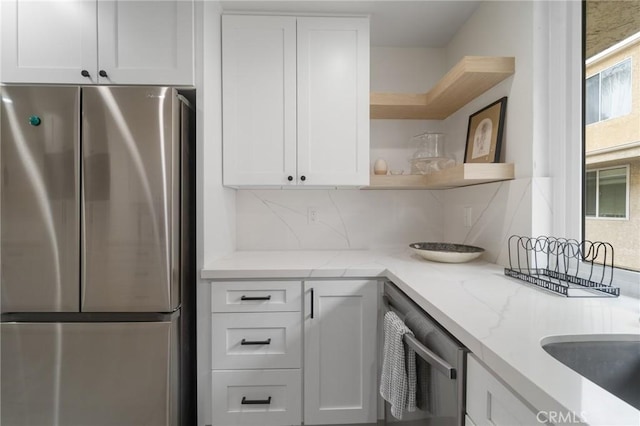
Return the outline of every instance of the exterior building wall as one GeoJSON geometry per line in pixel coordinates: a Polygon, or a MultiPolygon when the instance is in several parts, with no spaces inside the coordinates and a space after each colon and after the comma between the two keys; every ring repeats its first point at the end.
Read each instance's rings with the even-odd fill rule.
{"type": "Polygon", "coordinates": [[[586,71],[587,78],[628,58],[632,59],[632,99],[631,114],[587,125],[585,131],[586,170],[591,170],[620,165],[629,165],[629,218],[623,219],[585,218],[585,239],[593,241],[606,241],[614,246],[614,264],[622,268],[640,271],[640,37],[635,42],[626,46],[618,51],[588,65],[586,71]]]}
{"type": "Polygon", "coordinates": [[[603,241],[611,243],[614,248],[614,261],[617,266],[627,269],[640,270],[640,227],[640,156],[633,160],[606,164],[602,167],[630,164],[629,177],[629,216],[627,220],[621,219],[585,218],[585,231],[586,239],[593,241],[603,241]]]}
{"type": "Polygon", "coordinates": [[[586,73],[586,79],[628,58],[632,59],[632,99],[631,114],[587,125],[586,130],[586,152],[640,141],[640,38],[635,43],[601,60],[587,66],[586,73]]]}

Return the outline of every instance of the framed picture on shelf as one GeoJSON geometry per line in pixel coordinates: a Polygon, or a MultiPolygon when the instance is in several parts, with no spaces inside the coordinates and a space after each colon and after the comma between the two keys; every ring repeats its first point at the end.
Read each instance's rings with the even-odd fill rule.
{"type": "Polygon", "coordinates": [[[476,112],[469,117],[464,163],[496,163],[500,161],[500,156],[504,125],[507,101],[507,97],[503,97],[497,101],[476,112]]]}

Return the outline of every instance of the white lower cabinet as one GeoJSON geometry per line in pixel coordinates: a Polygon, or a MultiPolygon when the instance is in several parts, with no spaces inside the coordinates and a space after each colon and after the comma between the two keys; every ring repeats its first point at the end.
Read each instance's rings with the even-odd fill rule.
{"type": "Polygon", "coordinates": [[[212,371],[213,425],[228,426],[252,425],[263,426],[299,425],[301,417],[301,374],[299,369],[272,370],[234,370],[212,371]]]}
{"type": "Polygon", "coordinates": [[[524,402],[478,361],[475,356],[469,354],[467,368],[467,386],[466,403],[467,409],[466,426],[501,426],[536,425],[540,423],[536,417],[536,413],[529,408],[524,402]]]}
{"type": "Polygon", "coordinates": [[[377,419],[377,313],[378,286],[376,281],[313,281],[305,282],[305,305],[304,390],[304,425],[368,423],[374,423],[377,419]]]}
{"type": "Polygon", "coordinates": [[[377,354],[378,282],[374,280],[324,280],[303,282],[266,281],[214,283],[212,290],[212,370],[213,426],[261,425],[268,426],[349,424],[377,422],[377,354]],[[300,295],[304,287],[304,311],[300,295]]]}

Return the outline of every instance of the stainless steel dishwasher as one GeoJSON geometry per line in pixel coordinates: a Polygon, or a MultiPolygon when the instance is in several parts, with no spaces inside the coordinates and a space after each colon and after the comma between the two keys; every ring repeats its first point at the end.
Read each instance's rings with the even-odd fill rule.
{"type": "Polygon", "coordinates": [[[384,286],[383,300],[385,307],[385,311],[392,310],[402,319],[415,336],[404,335],[405,346],[410,346],[416,352],[417,386],[416,398],[417,408],[415,412],[405,412],[401,421],[391,415],[389,403],[385,404],[385,425],[422,426],[463,426],[465,417],[465,374],[467,349],[415,303],[392,283],[388,282],[384,286]]]}

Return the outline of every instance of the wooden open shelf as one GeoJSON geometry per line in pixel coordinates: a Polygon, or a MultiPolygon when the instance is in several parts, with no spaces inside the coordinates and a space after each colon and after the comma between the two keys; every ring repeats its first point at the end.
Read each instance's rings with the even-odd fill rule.
{"type": "Polygon", "coordinates": [[[466,56],[447,73],[427,94],[370,93],[370,119],[444,119],[475,98],[513,74],[515,70],[515,57],[490,57],[466,56]]]}
{"type": "Polygon", "coordinates": [[[514,164],[510,163],[465,163],[434,173],[427,175],[370,175],[370,185],[362,189],[446,189],[514,179],[514,164]]]}

